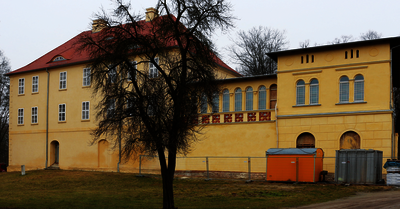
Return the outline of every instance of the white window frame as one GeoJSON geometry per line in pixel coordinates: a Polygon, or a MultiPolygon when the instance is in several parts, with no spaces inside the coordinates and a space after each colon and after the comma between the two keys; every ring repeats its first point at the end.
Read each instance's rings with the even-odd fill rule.
{"type": "MultiPolygon", "coordinates": [[[[152,62],[149,62],[149,78],[157,78],[159,75],[158,69],[156,67],[152,62]]],[[[157,57],[155,58],[154,59],[154,60],[157,64],[158,66],[159,62],[159,58],[157,57]]]]}
{"type": "Polygon", "coordinates": [[[234,100],[235,98],[235,104],[234,102],[235,106],[235,111],[242,111],[242,92],[241,88],[239,88],[235,90],[235,95],[234,100]]]}
{"type": "Polygon", "coordinates": [[[67,73],[65,70],[64,72],[60,72],[59,83],[59,88],[60,90],[65,89],[67,89],[67,73]],[[61,76],[64,74],[65,74],[65,77],[61,76]]]}
{"type": "Polygon", "coordinates": [[[23,78],[19,78],[18,83],[18,94],[21,94],[19,95],[26,93],[24,92],[25,84],[25,79],[23,78]]]}
{"type": "Polygon", "coordinates": [[[298,80],[296,84],[296,105],[305,105],[305,82],[303,81],[305,80],[298,80]],[[302,81],[304,84],[300,84],[299,85],[300,81],[302,81]]]}
{"type": "Polygon", "coordinates": [[[58,121],[61,122],[65,122],[66,120],[66,105],[64,102],[63,104],[59,104],[58,107],[58,121]],[[60,111],[60,107],[63,106],[64,106],[64,111],[60,111]],[[64,118],[61,117],[64,116],[64,118]]]}
{"type": "Polygon", "coordinates": [[[246,90],[245,95],[246,93],[246,111],[250,111],[253,110],[253,89],[252,87],[248,87],[246,90]]]}
{"type": "Polygon", "coordinates": [[[117,81],[117,66],[115,65],[109,65],[107,76],[108,76],[108,82],[112,83],[116,83],[117,81]]]}
{"type": "Polygon", "coordinates": [[[32,79],[32,93],[38,93],[39,91],[39,76],[33,76],[32,79]]]}
{"type": "Polygon", "coordinates": [[[17,121],[18,125],[23,125],[24,123],[24,108],[19,108],[18,110],[18,114],[17,121]]]}
{"type": "Polygon", "coordinates": [[[309,88],[310,94],[310,102],[308,103],[313,104],[319,104],[319,83],[318,79],[315,78],[310,81],[310,90],[309,88]],[[315,95],[311,92],[314,90],[316,91],[316,95],[315,95]],[[312,83],[315,79],[317,83],[312,83]],[[314,101],[315,100],[317,101],[314,101]]]}
{"type": "Polygon", "coordinates": [[[83,102],[82,103],[82,114],[81,119],[84,120],[89,120],[90,118],[90,103],[89,101],[85,101],[83,102]]]}
{"type": "Polygon", "coordinates": [[[37,107],[32,107],[31,110],[31,123],[33,124],[37,124],[38,122],[38,107],[36,106],[37,107]]]}
{"type": "Polygon", "coordinates": [[[230,110],[230,94],[228,89],[225,89],[223,92],[222,100],[224,101],[222,101],[223,105],[223,110],[221,111],[225,112],[229,112],[230,110]]]}
{"type": "Polygon", "coordinates": [[[90,76],[91,74],[91,69],[89,68],[84,68],[83,71],[83,81],[82,85],[85,86],[90,86],[91,84],[90,76]]]}
{"type": "Polygon", "coordinates": [[[349,101],[349,95],[350,85],[349,78],[347,76],[342,76],[339,81],[339,103],[348,103],[349,101]],[[347,81],[341,81],[344,77],[348,78],[347,79],[347,81]],[[343,92],[346,90],[347,90],[347,92],[343,92]],[[346,97],[347,99],[347,100],[345,99],[346,97]],[[347,84],[347,88],[346,86],[347,84]],[[342,96],[343,94],[343,98],[342,96]]]}
{"type": "Polygon", "coordinates": [[[360,102],[364,101],[364,84],[364,76],[360,74],[357,75],[355,76],[354,81],[354,102],[360,102]],[[358,76],[362,76],[362,79],[360,80],[356,80],[356,77],[358,76]],[[358,97],[362,98],[360,99],[356,98],[358,97]]]}
{"type": "Polygon", "coordinates": [[[258,109],[261,110],[266,110],[267,106],[267,94],[266,87],[264,86],[260,86],[258,92],[259,90],[258,95],[258,109]]]}

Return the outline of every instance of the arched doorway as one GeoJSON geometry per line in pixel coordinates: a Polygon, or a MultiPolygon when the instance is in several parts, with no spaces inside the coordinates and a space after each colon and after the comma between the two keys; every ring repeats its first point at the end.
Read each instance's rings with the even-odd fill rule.
{"type": "Polygon", "coordinates": [[[296,144],[296,148],[315,148],[315,140],[314,136],[310,133],[303,133],[298,136],[296,144]]]}
{"type": "Polygon", "coordinates": [[[57,141],[52,141],[50,145],[50,165],[58,165],[59,163],[59,142],[57,141]]]}
{"type": "Polygon", "coordinates": [[[109,167],[110,161],[110,154],[108,152],[109,146],[109,142],[103,139],[98,142],[98,167],[109,167]]]}
{"type": "Polygon", "coordinates": [[[341,136],[340,141],[340,149],[360,149],[360,137],[356,132],[352,131],[348,131],[341,136]]]}

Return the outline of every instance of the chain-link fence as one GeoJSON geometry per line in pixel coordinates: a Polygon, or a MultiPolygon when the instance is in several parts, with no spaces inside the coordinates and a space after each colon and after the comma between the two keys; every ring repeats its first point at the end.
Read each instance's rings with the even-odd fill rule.
{"type": "MultiPolygon", "coordinates": [[[[336,163],[337,157],[317,157],[309,156],[281,157],[277,156],[271,157],[245,157],[233,156],[225,157],[206,156],[202,157],[177,157],[176,162],[176,170],[175,175],[178,177],[213,179],[241,179],[249,181],[256,180],[306,182],[331,181],[335,181],[334,176],[335,170],[340,169],[341,175],[353,177],[359,173],[352,174],[352,172],[361,172],[357,170],[369,169],[367,165],[361,165],[360,157],[351,157],[343,161],[342,157],[338,160],[343,162],[336,163]],[[359,169],[354,170],[353,167],[357,166],[357,162],[359,169]]],[[[139,175],[150,174],[160,174],[160,167],[158,157],[154,156],[141,155],[139,159],[139,175]]],[[[381,167],[391,157],[382,157],[382,162],[377,164],[381,167]]],[[[386,178],[385,176],[386,170],[382,167],[380,177],[386,178]]],[[[374,163],[375,169],[380,170],[374,163]]],[[[369,170],[366,172],[372,172],[369,170]]],[[[360,175],[363,176],[362,172],[360,175]]]]}

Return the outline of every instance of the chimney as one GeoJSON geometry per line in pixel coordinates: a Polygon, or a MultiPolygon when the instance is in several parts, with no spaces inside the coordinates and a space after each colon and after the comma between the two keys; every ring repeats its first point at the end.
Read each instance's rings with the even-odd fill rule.
{"type": "Polygon", "coordinates": [[[92,33],[94,33],[99,32],[106,27],[107,27],[107,25],[105,21],[101,19],[96,19],[98,20],[93,20],[92,27],[92,33]]]}
{"type": "Polygon", "coordinates": [[[158,17],[158,12],[155,8],[151,7],[152,8],[147,8],[146,11],[146,22],[149,22],[153,20],[153,19],[158,17]]]}

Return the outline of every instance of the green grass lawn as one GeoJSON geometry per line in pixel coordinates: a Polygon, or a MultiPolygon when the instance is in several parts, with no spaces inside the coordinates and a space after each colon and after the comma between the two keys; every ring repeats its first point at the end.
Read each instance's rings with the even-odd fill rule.
{"type": "MultiPolygon", "coordinates": [[[[144,177],[136,177],[136,174],[120,173],[94,172],[51,170],[41,171],[28,171],[24,177],[18,172],[0,173],[0,208],[133,208],[162,208],[162,182],[160,176],[144,177]]],[[[276,208],[297,206],[326,201],[349,196],[359,192],[367,192],[388,190],[392,187],[380,186],[345,186],[329,184],[300,184],[257,182],[245,183],[245,181],[231,180],[220,180],[204,181],[204,179],[176,179],[174,183],[175,199],[175,207],[182,208],[276,208]]]]}

